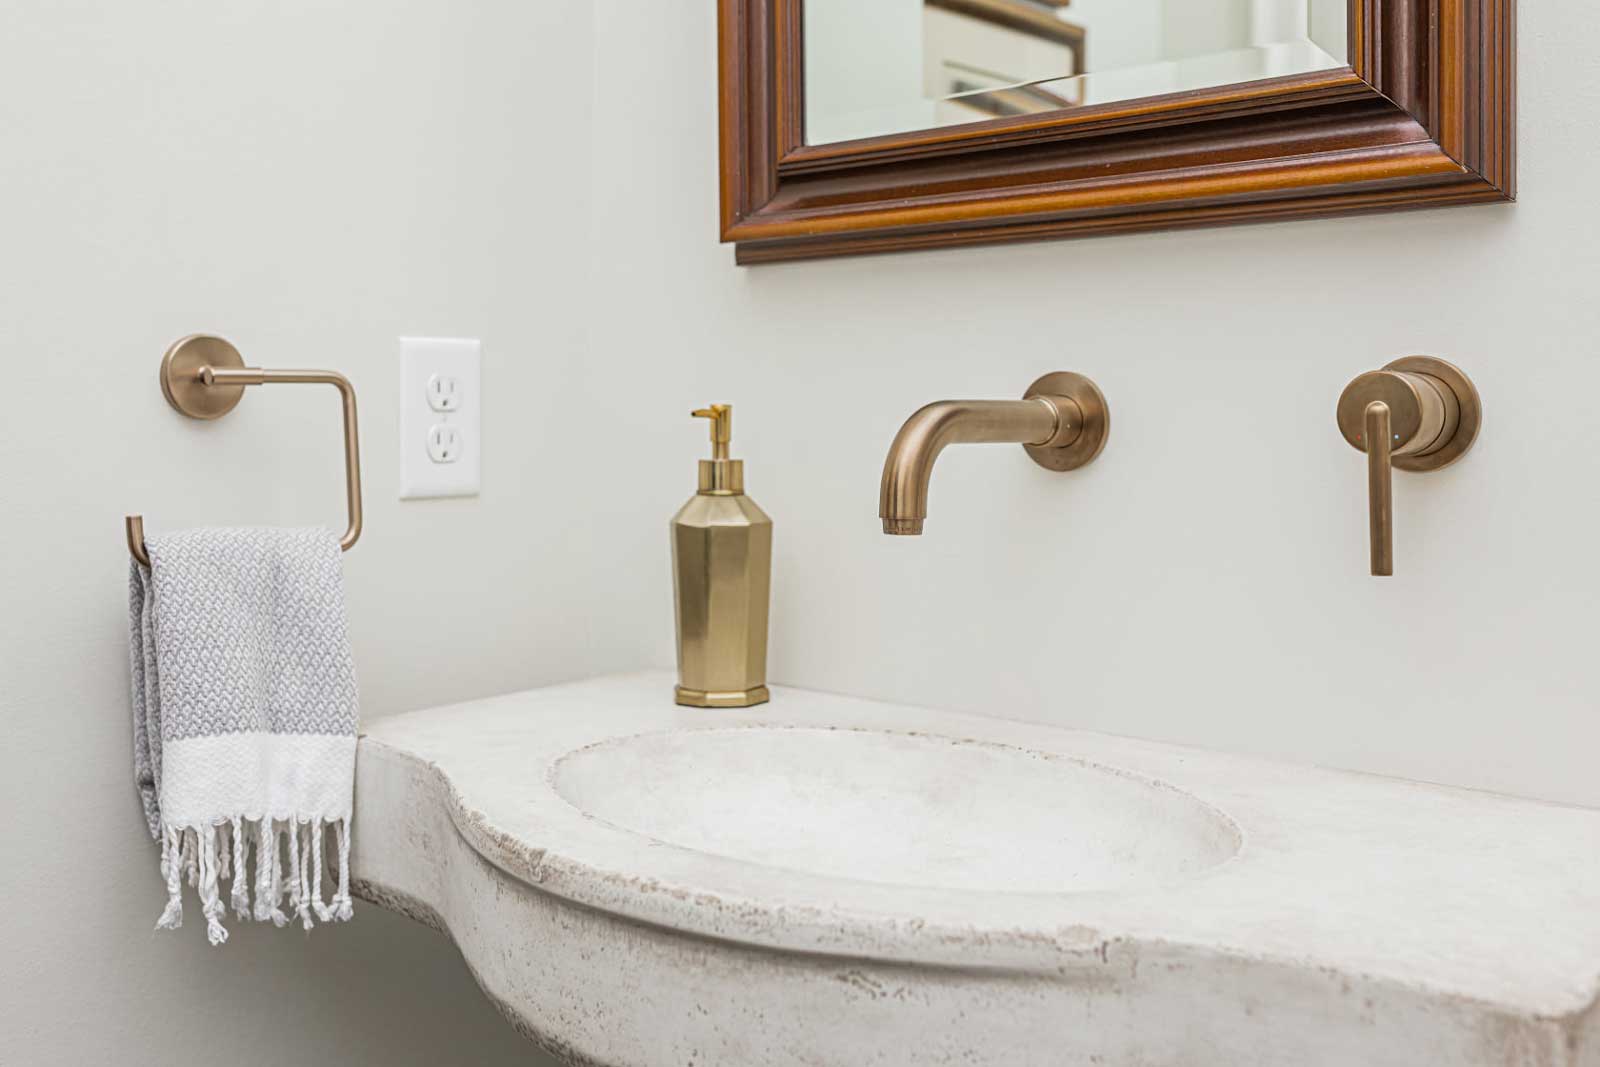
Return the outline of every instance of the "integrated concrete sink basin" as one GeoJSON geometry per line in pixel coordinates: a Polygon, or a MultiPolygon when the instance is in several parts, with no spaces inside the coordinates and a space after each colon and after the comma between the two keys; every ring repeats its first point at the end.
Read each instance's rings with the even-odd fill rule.
{"type": "Polygon", "coordinates": [[[655,842],[794,872],[904,886],[976,891],[1065,893],[1153,888],[1178,882],[1223,863],[1237,852],[1241,840],[1236,826],[1219,811],[1169,785],[1078,760],[1001,745],[930,735],[844,729],[732,728],[646,734],[602,742],[560,758],[552,780],[556,791],[579,811],[655,842]]]}
{"type": "Polygon", "coordinates": [[[358,746],[352,891],[446,931],[504,1017],[562,1062],[590,1067],[924,1067],[948,1063],[972,1067],[1280,1067],[1600,1067],[1600,812],[1021,723],[774,687],[771,705],[734,712],[676,708],[669,673],[601,679],[391,717],[373,724],[358,746]]]}

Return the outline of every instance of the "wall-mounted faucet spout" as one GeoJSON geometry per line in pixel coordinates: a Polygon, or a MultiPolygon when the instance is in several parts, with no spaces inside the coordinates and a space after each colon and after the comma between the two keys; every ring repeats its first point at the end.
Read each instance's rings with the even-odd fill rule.
{"type": "Polygon", "coordinates": [[[1109,414],[1105,399],[1093,382],[1080,375],[1061,371],[1038,379],[1021,400],[1003,401],[966,400],[933,402],[910,416],[891,445],[883,470],[880,492],[880,515],[886,535],[921,535],[926,516],[928,489],[935,461],[945,446],[955,443],[1011,443],[1024,445],[1029,455],[1046,468],[1059,471],[1077,469],[1094,459],[1103,448],[1109,429],[1109,414]]]}

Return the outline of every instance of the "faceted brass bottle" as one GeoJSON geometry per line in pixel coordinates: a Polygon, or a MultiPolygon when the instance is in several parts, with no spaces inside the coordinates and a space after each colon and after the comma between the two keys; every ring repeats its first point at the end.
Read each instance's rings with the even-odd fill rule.
{"type": "Polygon", "coordinates": [[[677,704],[700,707],[747,707],[767,702],[766,667],[772,536],[772,521],[743,491],[743,461],[728,458],[732,415],[731,405],[714,405],[691,414],[711,420],[712,459],[699,461],[699,490],[674,517],[671,524],[674,573],[679,679],[675,696],[677,704]]]}

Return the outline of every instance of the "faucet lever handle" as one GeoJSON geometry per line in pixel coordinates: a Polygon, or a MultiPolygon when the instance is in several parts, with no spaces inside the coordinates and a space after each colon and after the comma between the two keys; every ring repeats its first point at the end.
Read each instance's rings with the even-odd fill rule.
{"type": "Polygon", "coordinates": [[[1368,477],[1371,573],[1375,576],[1393,576],[1392,458],[1392,427],[1390,407],[1381,400],[1374,400],[1364,409],[1364,434],[1366,445],[1368,477]]]}
{"type": "Polygon", "coordinates": [[[1481,404],[1475,387],[1463,372],[1449,363],[1431,357],[1413,356],[1393,361],[1380,370],[1360,375],[1345,388],[1338,405],[1337,420],[1341,432],[1351,446],[1367,454],[1371,574],[1378,576],[1393,575],[1392,469],[1420,472],[1436,470],[1456,461],[1472,446],[1482,420],[1481,404]]]}

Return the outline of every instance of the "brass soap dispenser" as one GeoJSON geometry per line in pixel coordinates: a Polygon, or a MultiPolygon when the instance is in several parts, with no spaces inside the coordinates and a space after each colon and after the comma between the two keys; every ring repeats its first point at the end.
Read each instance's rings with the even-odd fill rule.
{"type": "Polygon", "coordinates": [[[675,697],[677,704],[698,707],[748,707],[769,701],[766,672],[772,536],[772,521],[743,491],[743,460],[729,459],[732,407],[720,404],[692,412],[693,416],[711,420],[712,459],[699,461],[698,492],[679,511],[671,522],[679,676],[675,697]]]}

